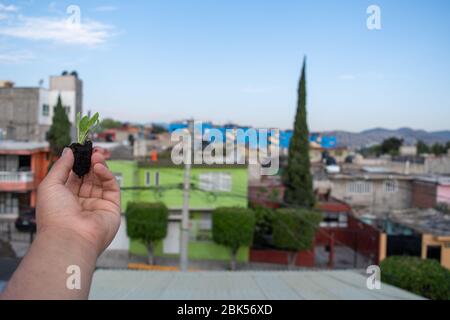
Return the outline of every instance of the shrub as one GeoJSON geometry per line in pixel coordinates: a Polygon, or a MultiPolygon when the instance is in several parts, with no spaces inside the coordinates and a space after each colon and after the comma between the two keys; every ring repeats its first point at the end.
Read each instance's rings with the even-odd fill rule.
{"type": "Polygon", "coordinates": [[[168,217],[168,208],[162,203],[161,203],[130,202],[127,207],[126,213],[127,229],[127,233],[130,238],[141,240],[146,245],[148,253],[148,263],[153,265],[153,247],[155,242],[164,239],[167,233],[168,217]]]}
{"type": "Polygon", "coordinates": [[[212,228],[213,240],[217,243],[229,247],[231,250],[231,269],[236,270],[236,256],[238,249],[242,246],[250,246],[252,243],[255,225],[255,216],[253,210],[244,208],[235,207],[231,207],[227,208],[218,208],[214,210],[212,217],[212,228]]]}
{"type": "Polygon", "coordinates": [[[277,209],[273,217],[273,242],[276,247],[283,250],[289,251],[289,266],[290,268],[294,266],[298,251],[311,249],[316,231],[322,218],[321,214],[317,212],[305,209],[277,209]]]}
{"type": "Polygon", "coordinates": [[[273,222],[274,211],[272,209],[258,206],[254,209],[255,215],[255,224],[254,237],[253,246],[262,248],[266,247],[270,247],[272,243],[270,239],[272,236],[273,230],[272,226],[273,222]]]}
{"type": "Polygon", "coordinates": [[[450,271],[440,265],[437,261],[428,259],[421,259],[417,257],[399,256],[391,256],[380,263],[381,273],[381,278],[383,282],[390,284],[424,297],[435,300],[450,300],[450,271]]]}

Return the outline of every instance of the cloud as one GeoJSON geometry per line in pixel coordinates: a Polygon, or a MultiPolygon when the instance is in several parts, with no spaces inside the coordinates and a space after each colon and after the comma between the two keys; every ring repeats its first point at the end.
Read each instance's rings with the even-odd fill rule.
{"type": "Polygon", "coordinates": [[[18,11],[18,7],[17,7],[13,5],[5,5],[1,3],[0,4],[0,12],[4,12],[11,13],[16,12],[18,11]]]}
{"type": "Polygon", "coordinates": [[[0,21],[9,19],[11,16],[11,15],[16,13],[17,11],[18,13],[19,8],[13,5],[5,5],[1,3],[0,4],[0,21]]]}
{"type": "Polygon", "coordinates": [[[11,23],[0,28],[0,35],[36,41],[43,40],[52,41],[56,43],[75,45],[82,45],[90,47],[94,47],[104,43],[113,35],[114,27],[92,20],[85,20],[78,24],[71,23],[68,19],[64,18],[38,17],[31,17],[20,16],[11,23]]]}
{"type": "Polygon", "coordinates": [[[63,11],[58,8],[59,4],[55,1],[49,3],[48,8],[47,10],[51,13],[60,13],[63,11]]]}
{"type": "Polygon", "coordinates": [[[338,80],[351,81],[356,79],[356,76],[352,74],[344,74],[337,77],[340,79],[338,80]]]}
{"type": "Polygon", "coordinates": [[[35,59],[35,57],[33,53],[29,51],[17,51],[15,52],[8,52],[4,53],[0,52],[0,64],[18,64],[31,61],[35,59]]]}
{"type": "Polygon", "coordinates": [[[118,10],[119,9],[115,6],[107,5],[105,6],[101,6],[94,8],[94,11],[99,12],[109,12],[118,10]]]}

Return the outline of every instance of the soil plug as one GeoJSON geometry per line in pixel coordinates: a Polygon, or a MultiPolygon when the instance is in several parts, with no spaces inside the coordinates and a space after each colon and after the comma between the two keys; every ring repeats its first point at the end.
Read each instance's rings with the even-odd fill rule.
{"type": "Polygon", "coordinates": [[[69,146],[72,150],[74,155],[74,160],[73,171],[77,176],[81,178],[89,172],[91,167],[91,158],[93,150],[93,146],[91,141],[87,139],[89,133],[93,128],[99,124],[99,114],[96,112],[92,118],[88,116],[81,117],[81,113],[78,113],[76,121],[77,133],[77,143],[73,143],[69,146]]]}

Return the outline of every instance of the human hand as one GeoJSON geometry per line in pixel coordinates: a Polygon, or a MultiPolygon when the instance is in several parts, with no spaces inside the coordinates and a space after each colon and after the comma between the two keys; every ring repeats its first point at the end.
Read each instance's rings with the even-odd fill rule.
{"type": "Polygon", "coordinates": [[[53,166],[47,176],[42,182],[38,188],[36,213],[37,225],[37,235],[50,232],[56,239],[60,235],[65,237],[69,236],[74,241],[78,241],[89,244],[86,246],[94,249],[97,256],[111,243],[120,225],[120,188],[115,178],[106,166],[104,156],[98,150],[94,150],[91,161],[91,171],[81,179],[71,171],[74,162],[74,158],[71,148],[66,148],[61,157],[53,166]]]}

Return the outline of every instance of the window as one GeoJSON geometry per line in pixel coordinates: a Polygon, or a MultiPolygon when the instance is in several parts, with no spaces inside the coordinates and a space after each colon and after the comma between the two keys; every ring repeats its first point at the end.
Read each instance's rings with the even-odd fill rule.
{"type": "Polygon", "coordinates": [[[145,174],[145,184],[146,186],[150,186],[151,182],[150,171],[146,171],[145,174]]]}
{"type": "Polygon", "coordinates": [[[330,212],[324,212],[323,215],[323,219],[321,223],[320,222],[320,227],[331,228],[346,228],[348,225],[348,218],[347,213],[343,212],[342,213],[330,212]]]}
{"type": "Polygon", "coordinates": [[[212,241],[212,217],[210,213],[195,213],[190,221],[191,228],[189,233],[190,241],[197,242],[208,241],[206,242],[212,241]]]}
{"type": "Polygon", "coordinates": [[[427,259],[432,259],[438,261],[440,264],[441,260],[441,246],[439,245],[430,245],[432,246],[427,246],[427,259]]]}
{"type": "Polygon", "coordinates": [[[398,191],[398,182],[395,180],[387,180],[384,182],[383,189],[385,193],[394,193],[398,191]]]}
{"type": "Polygon", "coordinates": [[[351,182],[347,184],[347,191],[350,193],[358,193],[362,194],[365,193],[371,193],[372,191],[372,184],[371,182],[363,181],[354,181],[356,182],[351,182]]]}
{"type": "Polygon", "coordinates": [[[231,192],[232,186],[232,181],[231,174],[225,173],[221,173],[212,172],[200,174],[199,179],[199,188],[204,191],[212,191],[227,192],[231,192]]]}
{"type": "Polygon", "coordinates": [[[19,157],[15,155],[0,155],[0,171],[7,172],[14,172],[18,171],[19,165],[19,157]]]}
{"type": "Polygon", "coordinates": [[[7,127],[6,134],[6,139],[9,140],[16,140],[16,129],[15,127],[10,125],[10,126],[7,127]]]}
{"type": "Polygon", "coordinates": [[[16,214],[20,211],[19,210],[18,198],[16,194],[8,193],[0,193],[0,214],[16,214]]]}
{"type": "Polygon", "coordinates": [[[42,115],[46,117],[50,115],[49,114],[50,109],[48,104],[44,104],[42,107],[42,115]]]}

